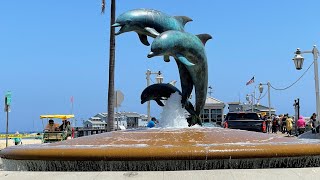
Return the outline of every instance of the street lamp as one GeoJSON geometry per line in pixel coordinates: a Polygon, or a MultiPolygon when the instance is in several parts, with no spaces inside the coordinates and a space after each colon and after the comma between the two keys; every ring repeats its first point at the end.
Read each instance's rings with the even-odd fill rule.
{"type": "Polygon", "coordinates": [[[246,96],[246,100],[247,100],[250,105],[251,103],[251,110],[253,113],[253,102],[254,96],[251,94],[247,94],[246,96]],[[251,96],[251,101],[250,99],[251,96]]]}
{"type": "Polygon", "coordinates": [[[317,61],[319,53],[318,48],[317,50],[316,45],[314,45],[312,50],[310,51],[300,51],[300,50],[298,47],[295,53],[295,55],[293,59],[295,66],[297,70],[301,70],[302,68],[303,63],[304,59],[302,55],[304,53],[311,53],[313,54],[314,62],[314,67],[315,85],[316,98],[316,102],[317,120],[319,117],[320,112],[319,105],[319,87],[318,70],[318,63],[317,61]]]}
{"type": "Polygon", "coordinates": [[[268,99],[269,113],[269,118],[271,118],[271,108],[270,93],[270,83],[269,82],[265,84],[260,83],[258,88],[260,93],[263,93],[263,88],[264,90],[263,85],[267,85],[268,87],[268,99]]]}
{"type": "MultiPolygon", "coordinates": [[[[148,69],[146,73],[147,85],[147,87],[150,86],[150,76],[151,74],[155,74],[157,75],[156,78],[157,83],[162,83],[163,81],[163,77],[161,71],[155,72],[150,72],[152,71],[148,69]]],[[[151,118],[150,115],[150,101],[148,101],[147,104],[147,110],[148,120],[149,122],[151,118]]]]}

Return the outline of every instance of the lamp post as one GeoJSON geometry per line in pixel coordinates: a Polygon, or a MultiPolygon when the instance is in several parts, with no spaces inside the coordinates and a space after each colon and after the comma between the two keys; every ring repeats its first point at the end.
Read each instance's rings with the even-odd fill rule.
{"type": "Polygon", "coordinates": [[[251,112],[253,112],[253,105],[254,95],[250,94],[248,94],[246,95],[246,99],[249,103],[250,105],[251,103],[251,112]],[[251,101],[250,99],[251,96],[251,101]]]}
{"type": "MultiPolygon", "coordinates": [[[[146,73],[147,85],[147,87],[150,86],[150,77],[152,74],[156,74],[157,75],[156,78],[157,83],[162,83],[163,81],[163,77],[161,71],[155,72],[150,72],[152,71],[148,69],[146,73]]],[[[150,101],[148,101],[147,104],[147,112],[148,120],[149,122],[151,118],[150,115],[150,101]]]]}
{"type": "Polygon", "coordinates": [[[262,93],[263,93],[263,85],[267,85],[268,87],[268,100],[269,114],[269,118],[271,118],[271,108],[270,93],[270,83],[268,82],[265,84],[260,83],[258,89],[259,87],[259,92],[262,93]]]}
{"type": "Polygon", "coordinates": [[[298,47],[295,53],[295,55],[293,59],[295,66],[297,70],[301,70],[303,65],[304,59],[305,58],[301,55],[304,53],[311,53],[313,54],[314,64],[314,69],[315,83],[316,101],[316,105],[317,119],[319,119],[320,112],[319,105],[319,87],[318,70],[318,64],[317,60],[318,58],[319,52],[316,46],[317,45],[314,45],[312,50],[310,51],[301,51],[298,47]]]}
{"type": "Polygon", "coordinates": [[[297,129],[297,120],[299,119],[300,113],[300,105],[299,98],[296,99],[298,100],[294,100],[294,104],[293,105],[295,108],[295,132],[296,136],[298,136],[297,129]]]}

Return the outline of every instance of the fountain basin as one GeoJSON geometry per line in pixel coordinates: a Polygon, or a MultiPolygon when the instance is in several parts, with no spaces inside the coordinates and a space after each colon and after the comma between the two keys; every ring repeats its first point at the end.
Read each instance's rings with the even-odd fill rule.
{"type": "Polygon", "coordinates": [[[273,135],[247,131],[216,128],[194,128],[172,129],[153,129],[131,130],[112,132],[78,138],[56,143],[36,145],[14,146],[9,147],[1,151],[1,157],[3,161],[5,170],[20,170],[85,171],[101,171],[105,170],[120,171],[141,171],[188,170],[256,168],[277,168],[300,167],[320,167],[320,140],[306,140],[294,138],[288,138],[277,135],[273,135]]]}

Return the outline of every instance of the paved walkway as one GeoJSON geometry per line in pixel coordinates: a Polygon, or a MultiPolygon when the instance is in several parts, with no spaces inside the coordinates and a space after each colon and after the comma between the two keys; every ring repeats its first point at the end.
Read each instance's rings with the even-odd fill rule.
{"type": "Polygon", "coordinates": [[[123,180],[125,179],[154,180],[192,180],[196,179],[199,180],[208,179],[213,180],[217,179],[230,180],[257,180],[255,179],[264,180],[274,180],[279,179],[302,180],[319,179],[320,173],[320,168],[297,168],[291,169],[238,169],[214,170],[192,171],[160,171],[146,172],[142,171],[130,172],[125,172],[121,171],[117,172],[28,172],[0,171],[0,180],[8,180],[6,179],[14,180],[30,180],[65,179],[89,180],[93,179],[97,180],[102,179],[123,180]]]}

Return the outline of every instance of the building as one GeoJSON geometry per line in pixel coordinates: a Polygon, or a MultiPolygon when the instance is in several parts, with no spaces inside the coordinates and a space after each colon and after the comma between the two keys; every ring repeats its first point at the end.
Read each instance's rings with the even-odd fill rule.
{"type": "MultiPolygon", "coordinates": [[[[134,112],[116,112],[115,114],[114,129],[119,129],[122,127],[126,128],[126,129],[142,127],[146,126],[147,122],[147,116],[143,114],[141,114],[134,112]]],[[[83,127],[87,129],[106,129],[107,125],[108,118],[108,114],[106,113],[99,113],[94,116],[90,118],[86,121],[83,123],[83,127]]]]}
{"type": "MultiPolygon", "coordinates": [[[[255,112],[261,114],[262,116],[264,115],[268,115],[269,113],[269,107],[258,104],[253,105],[249,104],[242,104],[239,102],[232,102],[228,103],[229,107],[228,106],[229,112],[236,112],[240,111],[247,112],[255,112]]],[[[276,110],[275,109],[271,107],[271,114],[276,114],[276,110]]]]}
{"type": "Polygon", "coordinates": [[[90,118],[88,119],[90,120],[85,121],[83,125],[85,129],[105,129],[106,125],[106,122],[104,121],[99,117],[92,117],[90,118]]]}
{"type": "Polygon", "coordinates": [[[225,105],[225,103],[219,100],[209,96],[207,96],[205,103],[204,108],[200,116],[201,118],[203,123],[212,123],[221,124],[223,117],[225,105]]]}

